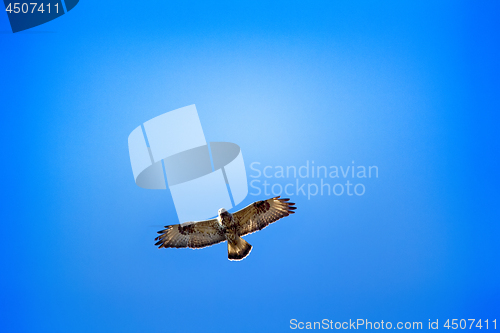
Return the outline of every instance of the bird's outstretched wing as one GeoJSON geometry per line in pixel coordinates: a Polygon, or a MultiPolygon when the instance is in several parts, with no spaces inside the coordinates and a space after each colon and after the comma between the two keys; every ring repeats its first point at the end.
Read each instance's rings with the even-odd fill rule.
{"type": "Polygon", "coordinates": [[[201,248],[216,244],[226,240],[224,233],[222,233],[218,227],[218,223],[216,219],[196,222],[189,222],[166,226],[164,230],[158,231],[160,235],[154,239],[158,241],[156,244],[160,248],[164,247],[183,248],[187,247],[192,248],[201,248]]]}
{"type": "Polygon", "coordinates": [[[290,203],[288,198],[281,199],[279,196],[265,200],[255,202],[233,214],[233,218],[238,225],[238,231],[240,236],[252,233],[262,229],[274,222],[293,213],[296,208],[294,203],[290,203]]]}

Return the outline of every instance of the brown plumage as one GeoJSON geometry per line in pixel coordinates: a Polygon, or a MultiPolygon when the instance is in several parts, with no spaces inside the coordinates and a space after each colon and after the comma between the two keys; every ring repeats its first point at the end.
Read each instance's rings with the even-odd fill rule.
{"type": "Polygon", "coordinates": [[[182,248],[201,248],[213,245],[224,241],[228,241],[228,260],[240,260],[244,258],[251,252],[252,246],[240,237],[262,229],[274,222],[293,213],[296,208],[294,203],[290,203],[288,199],[282,199],[278,196],[267,200],[259,201],[255,202],[244,208],[232,214],[221,208],[218,213],[218,217],[210,220],[194,222],[188,222],[180,224],[166,226],[165,229],[158,232],[160,235],[155,239],[159,248],[167,247],[182,248]]]}

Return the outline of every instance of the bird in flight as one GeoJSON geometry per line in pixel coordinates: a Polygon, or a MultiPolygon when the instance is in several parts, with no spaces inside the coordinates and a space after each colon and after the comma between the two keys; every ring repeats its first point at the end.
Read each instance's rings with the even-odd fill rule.
{"type": "Polygon", "coordinates": [[[296,208],[294,203],[290,203],[288,198],[280,198],[280,196],[261,201],[257,201],[242,209],[232,214],[228,212],[223,208],[219,209],[217,218],[209,220],[184,223],[166,226],[164,230],[158,231],[160,235],[155,238],[156,244],[160,248],[183,248],[188,247],[193,249],[207,247],[222,242],[227,241],[228,245],[228,260],[241,260],[246,257],[250,252],[253,246],[240,237],[258,231],[266,227],[270,224],[293,213],[296,208]]]}

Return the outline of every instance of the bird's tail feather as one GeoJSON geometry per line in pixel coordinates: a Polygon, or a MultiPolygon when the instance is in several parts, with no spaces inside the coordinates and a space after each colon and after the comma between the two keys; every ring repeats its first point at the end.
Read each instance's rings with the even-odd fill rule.
{"type": "Polygon", "coordinates": [[[252,246],[242,238],[237,236],[236,241],[233,245],[229,241],[228,244],[228,259],[237,261],[245,258],[251,252],[252,246]]]}

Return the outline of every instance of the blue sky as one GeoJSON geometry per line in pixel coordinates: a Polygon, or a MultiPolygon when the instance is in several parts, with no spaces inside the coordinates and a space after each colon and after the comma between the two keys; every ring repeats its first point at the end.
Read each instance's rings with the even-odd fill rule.
{"type": "MultiPolygon", "coordinates": [[[[378,321],[432,321],[467,318],[499,320],[500,300],[498,181],[499,44],[499,5],[494,2],[451,1],[439,2],[238,2],[102,2],[86,0],[55,21],[12,35],[6,14],[0,14],[2,120],[0,135],[3,145],[0,251],[1,327],[7,332],[277,332],[290,330],[290,320],[307,321],[363,319],[378,321]],[[195,103],[208,141],[230,141],[240,145],[249,176],[253,161],[265,166],[300,166],[309,161],[328,166],[377,165],[380,177],[366,180],[364,196],[292,196],[298,213],[246,238],[255,248],[243,262],[228,262],[225,243],[201,250],[156,249],[153,239],[161,226],[179,222],[169,192],[142,189],[135,185],[127,149],[127,137],[134,128],[157,115],[195,103]]],[[[237,208],[267,197],[250,195],[237,208]]],[[[286,184],[296,179],[271,179],[272,183],[286,184]]]]}

